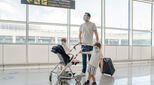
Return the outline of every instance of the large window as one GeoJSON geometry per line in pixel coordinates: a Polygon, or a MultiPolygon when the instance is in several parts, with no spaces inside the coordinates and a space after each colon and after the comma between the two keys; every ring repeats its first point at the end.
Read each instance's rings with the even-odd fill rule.
{"type": "Polygon", "coordinates": [[[14,20],[25,21],[26,19],[26,5],[21,4],[21,0],[1,0],[0,3],[0,19],[9,20],[14,20]]]}
{"type": "Polygon", "coordinates": [[[151,22],[152,22],[151,20],[152,16],[151,18],[151,13],[152,11],[151,10],[152,4],[148,3],[141,2],[135,1],[133,1],[133,31],[134,29],[133,34],[133,45],[151,45],[151,37],[152,39],[151,34],[151,22]],[[147,32],[148,31],[150,32],[147,32]]]}
{"type": "Polygon", "coordinates": [[[119,28],[124,28],[128,29],[128,0],[105,0],[106,3],[105,4],[106,8],[105,6],[106,10],[105,8],[105,13],[106,19],[105,17],[106,23],[106,27],[119,28]]]}
{"type": "Polygon", "coordinates": [[[6,36],[0,36],[0,43],[13,43],[13,39],[12,36],[8,36],[4,35],[6,36]]]}
{"type": "Polygon", "coordinates": [[[78,43],[79,41],[79,28],[81,27],[71,27],[70,36],[70,44],[73,45],[78,43]]]}
{"type": "MultiPolygon", "coordinates": [[[[99,42],[101,42],[101,28],[97,28],[98,35],[99,39],[99,42]]],[[[93,42],[96,42],[96,38],[95,33],[93,37],[93,42]]]]}
{"type": "MultiPolygon", "coordinates": [[[[89,12],[91,14],[91,18],[90,21],[95,23],[98,29],[99,39],[100,43],[102,38],[101,34],[101,16],[102,11],[101,8],[101,4],[102,0],[76,0],[76,6],[75,11],[73,8],[69,13],[68,9],[52,7],[29,5],[27,11],[26,10],[26,6],[25,4],[21,4],[21,0],[1,0],[0,3],[0,43],[26,43],[26,15],[29,19],[29,23],[28,21],[29,26],[28,30],[29,36],[27,36],[28,38],[28,42],[34,44],[59,44],[62,37],[63,38],[67,38],[67,34],[70,30],[70,45],[75,44],[80,41],[78,41],[78,37],[80,25],[84,23],[83,16],[85,12],[89,12]],[[70,28],[71,29],[67,30],[68,23],[67,25],[68,20],[68,12],[69,14],[70,12],[71,21],[70,28]],[[29,14],[25,13],[28,12],[29,14]]],[[[129,0],[105,0],[105,34],[102,34],[103,35],[105,36],[105,45],[129,45],[128,33],[130,29],[128,29],[129,13],[129,0]]],[[[143,2],[133,1],[133,36],[133,45],[151,45],[152,37],[151,38],[152,24],[152,4],[143,2]]],[[[94,35],[94,37],[94,43],[96,40],[94,35]]]]}
{"type": "Polygon", "coordinates": [[[29,43],[33,43],[44,44],[60,44],[61,37],[62,38],[67,38],[67,27],[65,26],[61,26],[47,25],[38,25],[30,24],[29,37],[29,43]]]}
{"type": "Polygon", "coordinates": [[[101,0],[76,0],[76,9],[75,10],[71,10],[71,24],[76,24],[80,25],[80,24],[84,23],[83,18],[83,16],[85,12],[89,12],[91,15],[91,21],[95,23],[96,23],[97,26],[101,26],[101,0]]]}
{"type": "Polygon", "coordinates": [[[152,5],[148,3],[139,2],[137,1],[133,1],[133,29],[142,30],[151,30],[151,17],[152,19],[151,14],[151,7],[152,5]]]}
{"type": "Polygon", "coordinates": [[[65,23],[66,25],[67,21],[67,9],[59,8],[50,7],[38,6],[29,6],[29,12],[30,10],[29,15],[29,20],[35,22],[40,22],[55,23],[65,23]]]}
{"type": "Polygon", "coordinates": [[[133,45],[151,45],[151,32],[144,32],[134,31],[133,34],[133,45]]]}
{"type": "Polygon", "coordinates": [[[0,23],[0,43],[25,43],[26,29],[26,25],[25,24],[15,23],[0,23]],[[20,40],[19,38],[20,35],[20,40]]]}
{"type": "Polygon", "coordinates": [[[106,25],[105,32],[105,45],[128,45],[128,30],[125,29],[128,29],[128,0],[105,0],[105,25],[106,23],[105,27],[106,25]]]}
{"type": "Polygon", "coordinates": [[[128,45],[128,31],[118,30],[110,29],[106,29],[105,32],[105,45],[128,45]]]}

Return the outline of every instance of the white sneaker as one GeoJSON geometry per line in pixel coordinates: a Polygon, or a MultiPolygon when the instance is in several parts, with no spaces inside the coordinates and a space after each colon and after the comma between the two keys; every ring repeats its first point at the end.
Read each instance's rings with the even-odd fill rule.
{"type": "Polygon", "coordinates": [[[84,76],[82,77],[86,76],[86,74],[82,72],[80,75],[80,76],[84,76]]]}

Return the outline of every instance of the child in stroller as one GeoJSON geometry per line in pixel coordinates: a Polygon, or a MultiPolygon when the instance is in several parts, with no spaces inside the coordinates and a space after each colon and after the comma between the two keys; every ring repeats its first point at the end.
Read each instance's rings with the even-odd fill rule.
{"type": "MultiPolygon", "coordinates": [[[[71,57],[65,53],[65,51],[62,45],[56,45],[58,46],[54,46],[51,51],[56,54],[57,54],[60,60],[60,63],[56,65],[54,69],[51,71],[49,79],[51,84],[52,79],[52,75],[53,73],[57,75],[58,83],[61,85],[62,85],[62,80],[66,80],[69,79],[67,80],[74,79],[76,80],[76,85],[81,85],[80,80],[81,82],[81,76],[80,75],[76,75],[75,72],[74,74],[70,67],[74,64],[78,64],[74,62],[78,61],[76,60],[77,56],[81,53],[77,52],[79,53],[75,55],[76,56],[71,57]],[[59,70],[59,66],[60,66],[63,65],[64,67],[64,68],[59,70]],[[66,71],[67,67],[70,71],[66,71]]],[[[78,44],[73,47],[75,50],[75,48],[78,44]]]]}
{"type": "MultiPolygon", "coordinates": [[[[70,59],[69,57],[69,60],[72,60],[74,56],[71,52],[72,52],[73,49],[69,49],[66,43],[67,43],[67,42],[66,38],[62,38],[61,41],[61,45],[63,48],[66,54],[69,55],[70,59]],[[71,57],[70,58],[70,56],[71,56],[71,57]]],[[[79,62],[79,60],[75,60],[77,59],[73,60],[72,64],[78,64],[79,62]]],[[[60,67],[61,71],[63,67],[61,65],[60,67]]],[[[67,58],[67,57],[66,56],[66,58],[67,58]]]]}

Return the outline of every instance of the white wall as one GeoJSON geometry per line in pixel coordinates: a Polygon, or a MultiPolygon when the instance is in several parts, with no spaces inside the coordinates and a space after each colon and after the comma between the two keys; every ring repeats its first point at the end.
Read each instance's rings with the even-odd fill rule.
{"type": "Polygon", "coordinates": [[[104,57],[108,57],[113,59],[111,60],[128,60],[128,46],[105,46],[105,51],[104,55],[105,53],[104,57]]]}
{"type": "Polygon", "coordinates": [[[128,50],[129,50],[128,46],[117,46],[117,54],[116,59],[119,60],[128,60],[128,50]]]}
{"type": "Polygon", "coordinates": [[[152,50],[151,52],[151,47],[141,47],[141,59],[151,59],[152,55],[151,56],[152,52],[151,54],[152,50]]]}
{"type": "Polygon", "coordinates": [[[133,60],[137,60],[140,59],[141,55],[141,48],[139,47],[133,47],[133,54],[132,58],[133,60]]]}
{"type": "Polygon", "coordinates": [[[48,45],[29,45],[28,48],[28,63],[48,63],[48,59],[49,55],[48,50],[48,45]]]}
{"type": "Polygon", "coordinates": [[[4,64],[26,64],[26,45],[4,45],[4,64]]]}
{"type": "MultiPolygon", "coordinates": [[[[27,64],[26,59],[28,59],[28,64],[33,64],[50,63],[57,63],[59,62],[59,58],[55,54],[51,52],[51,47],[52,49],[53,45],[29,45],[28,48],[28,57],[26,57],[26,45],[4,45],[4,49],[2,49],[2,45],[0,45],[0,64],[2,64],[2,53],[4,50],[4,64],[27,64]]],[[[129,47],[127,46],[103,46],[102,50],[104,55],[104,57],[109,57],[113,59],[111,60],[129,60],[127,59],[138,60],[151,59],[151,55],[152,53],[154,57],[154,49],[153,47],[153,52],[151,51],[151,47],[143,46],[133,46],[132,49],[132,57],[129,53],[129,47]],[[130,55],[131,57],[131,58],[129,57],[130,55]]],[[[74,54],[75,54],[81,50],[81,48],[82,47],[78,46],[76,51],[71,52],[74,54]]],[[[81,54],[80,54],[77,59],[81,61],[82,61],[82,57],[81,54]]],[[[72,49],[72,46],[71,47],[72,49]]]]}
{"type": "Polygon", "coordinates": [[[152,50],[151,52],[151,47],[147,47],[141,46],[143,47],[138,46],[134,46],[133,49],[133,58],[132,56],[133,60],[140,60],[147,59],[151,59],[152,54],[151,56],[151,54],[152,50]]]}
{"type": "Polygon", "coordinates": [[[108,57],[114,59],[112,60],[116,60],[117,53],[116,46],[105,46],[105,50],[104,57],[108,57]]]}

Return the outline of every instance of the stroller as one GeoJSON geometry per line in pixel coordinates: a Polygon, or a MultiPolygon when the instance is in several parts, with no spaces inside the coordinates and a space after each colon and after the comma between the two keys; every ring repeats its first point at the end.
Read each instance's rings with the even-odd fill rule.
{"type": "MultiPolygon", "coordinates": [[[[53,74],[56,74],[57,75],[58,85],[62,85],[62,81],[64,80],[68,80],[75,79],[76,83],[75,85],[81,85],[81,82],[80,82],[82,78],[80,75],[75,75],[75,72],[74,74],[70,67],[74,64],[76,65],[78,63],[74,63],[73,60],[75,60],[79,54],[78,52],[74,57],[70,58],[65,52],[62,46],[60,45],[56,45],[58,46],[54,46],[51,51],[52,52],[56,54],[57,54],[58,58],[59,56],[60,61],[54,68],[50,73],[49,79],[50,83],[50,85],[52,85],[52,78],[53,74]],[[63,65],[64,67],[61,71],[59,68],[59,65],[63,65]],[[66,69],[69,69],[69,71],[66,71],[66,69]]],[[[76,44],[73,48],[75,50],[76,50],[76,46],[80,44],[76,44]]]]}

